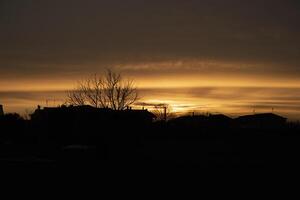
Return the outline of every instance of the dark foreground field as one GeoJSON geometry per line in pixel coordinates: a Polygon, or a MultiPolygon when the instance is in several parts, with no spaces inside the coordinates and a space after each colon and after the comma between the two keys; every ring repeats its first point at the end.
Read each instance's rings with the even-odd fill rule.
{"type": "Polygon", "coordinates": [[[203,135],[197,136],[193,135],[175,134],[165,134],[157,132],[154,134],[145,134],[141,131],[140,135],[124,136],[109,138],[96,137],[91,141],[85,138],[85,142],[75,141],[64,141],[36,139],[27,142],[5,141],[0,146],[0,160],[1,166],[20,167],[47,167],[56,168],[71,167],[106,168],[133,168],[137,167],[141,168],[145,167],[158,168],[256,168],[294,168],[299,167],[300,139],[299,135],[295,134],[287,134],[283,131],[274,133],[237,133],[233,135],[226,135],[226,133],[211,135],[203,135]]]}
{"type": "Polygon", "coordinates": [[[45,112],[29,120],[25,120],[16,115],[7,115],[1,118],[0,155],[0,167],[12,167],[21,168],[25,167],[46,168],[76,168],[97,169],[101,168],[112,169],[175,169],[179,168],[190,169],[210,169],[265,168],[274,169],[283,168],[288,169],[300,167],[299,160],[300,156],[300,124],[286,123],[273,114],[264,115],[264,120],[259,116],[254,116],[255,120],[249,121],[249,117],[241,118],[245,121],[236,121],[222,115],[197,116],[183,117],[168,121],[162,121],[152,122],[147,111],[130,111],[119,112],[92,110],[78,112],[77,108],[71,108],[71,111],[65,108],[59,108],[52,112],[45,112]]]}

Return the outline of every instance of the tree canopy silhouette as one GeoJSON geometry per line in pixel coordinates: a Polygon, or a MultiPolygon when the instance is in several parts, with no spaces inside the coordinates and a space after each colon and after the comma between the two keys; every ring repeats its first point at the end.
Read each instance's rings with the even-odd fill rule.
{"type": "Polygon", "coordinates": [[[104,76],[100,76],[96,74],[78,83],[77,87],[73,90],[68,92],[67,97],[67,103],[71,105],[89,105],[93,106],[97,108],[110,108],[114,110],[123,110],[132,105],[138,98],[138,94],[137,89],[134,84],[133,80],[128,79],[124,80],[120,73],[117,73],[110,70],[107,70],[104,76]]]}

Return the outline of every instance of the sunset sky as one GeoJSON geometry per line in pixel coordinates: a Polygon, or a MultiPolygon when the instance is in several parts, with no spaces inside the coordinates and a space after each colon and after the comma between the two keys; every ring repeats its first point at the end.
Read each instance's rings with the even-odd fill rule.
{"type": "MultiPolygon", "coordinates": [[[[134,78],[139,88],[173,88],[200,87],[249,87],[288,88],[275,95],[289,95],[297,99],[298,106],[298,92],[289,93],[291,88],[300,88],[300,0],[156,0],[21,0],[0,0],[0,93],[0,101],[8,103],[8,95],[12,91],[30,91],[63,90],[72,88],[77,80],[94,73],[102,73],[104,69],[109,68],[122,72],[126,76],[134,78]]],[[[274,95],[270,94],[269,99],[273,100],[274,95]]],[[[218,99],[223,97],[219,94],[218,99]]]]}

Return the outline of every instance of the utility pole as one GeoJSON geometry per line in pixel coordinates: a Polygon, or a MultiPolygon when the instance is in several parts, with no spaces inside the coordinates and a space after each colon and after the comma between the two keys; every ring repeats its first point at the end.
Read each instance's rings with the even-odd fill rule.
{"type": "Polygon", "coordinates": [[[164,109],[164,120],[167,121],[167,107],[165,105],[163,109],[164,109]]]}
{"type": "Polygon", "coordinates": [[[0,104],[0,116],[4,115],[3,105],[0,104]]]}

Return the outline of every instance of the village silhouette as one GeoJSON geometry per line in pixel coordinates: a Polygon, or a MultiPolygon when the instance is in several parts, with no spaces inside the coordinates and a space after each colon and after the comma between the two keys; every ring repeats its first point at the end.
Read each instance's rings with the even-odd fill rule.
{"type": "Polygon", "coordinates": [[[159,118],[146,109],[133,109],[129,107],[123,110],[114,110],[110,108],[96,108],[89,105],[75,106],[39,107],[31,114],[30,119],[23,119],[20,115],[10,113],[4,114],[2,104],[0,112],[1,141],[0,162],[2,166],[64,166],[68,165],[85,166],[130,166],[173,167],[220,168],[244,168],[290,166],[297,167],[297,158],[300,151],[298,141],[300,126],[296,123],[287,122],[287,119],[273,113],[254,114],[232,118],[222,114],[188,115],[176,117],[171,119],[159,118]]]}
{"type": "MultiPolygon", "coordinates": [[[[0,0],[0,168],[48,168],[73,170],[74,183],[88,183],[78,179],[79,172],[98,172],[102,175],[94,180],[99,183],[106,171],[111,182],[120,182],[110,176],[120,170],[130,176],[135,170],[139,176],[155,171],[172,171],[171,176],[178,180],[178,169],[182,169],[185,177],[191,168],[204,173],[211,169],[266,169],[276,169],[272,176],[277,179],[278,172],[300,171],[300,0],[126,0],[0,0]]],[[[131,177],[125,179],[123,186],[132,181],[131,177]]],[[[227,178],[226,183],[232,182],[241,183],[227,178]]],[[[138,181],[134,181],[139,185],[151,189],[138,181]]],[[[116,184],[110,184],[117,194],[116,184]]],[[[193,182],[201,181],[201,177],[194,178],[193,182]]],[[[66,186],[65,182],[56,180],[54,186],[61,182],[66,186]]],[[[219,182],[210,176],[211,182],[219,182]]],[[[191,178],[197,173],[190,173],[191,178]]],[[[130,187],[137,193],[137,188],[130,187]]],[[[27,177],[26,182],[33,181],[27,177]]],[[[15,178],[9,178],[16,183],[15,178]]]]}

